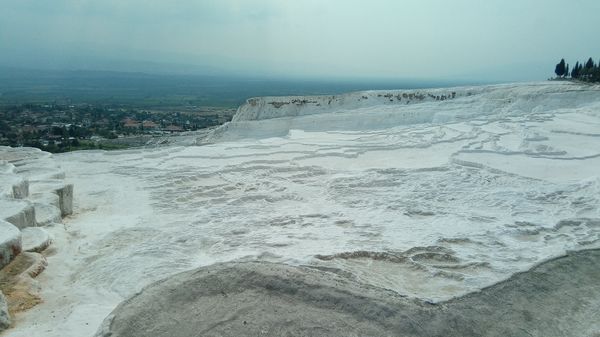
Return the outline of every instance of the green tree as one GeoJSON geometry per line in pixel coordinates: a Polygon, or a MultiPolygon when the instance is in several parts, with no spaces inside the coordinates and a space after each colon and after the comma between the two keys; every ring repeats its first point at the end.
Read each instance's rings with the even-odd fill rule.
{"type": "Polygon", "coordinates": [[[588,69],[593,69],[595,66],[593,59],[590,57],[586,63],[585,68],[588,69]]]}
{"type": "Polygon", "coordinates": [[[563,77],[565,73],[565,61],[564,59],[560,59],[562,60],[556,65],[555,70],[555,74],[559,77],[563,77]]]}
{"type": "Polygon", "coordinates": [[[575,79],[576,79],[580,77],[580,65],[577,61],[572,71],[571,72],[571,77],[575,79]]]}

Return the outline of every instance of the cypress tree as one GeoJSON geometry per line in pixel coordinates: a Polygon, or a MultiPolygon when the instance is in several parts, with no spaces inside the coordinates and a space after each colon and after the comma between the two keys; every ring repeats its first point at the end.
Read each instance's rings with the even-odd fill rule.
{"type": "Polygon", "coordinates": [[[594,68],[595,65],[593,59],[590,57],[585,66],[586,69],[590,69],[594,68]]]}
{"type": "Polygon", "coordinates": [[[566,64],[563,58],[557,65],[556,63],[555,72],[558,78],[565,78],[569,77],[573,79],[578,79],[582,81],[592,82],[596,82],[600,83],[600,62],[596,63],[591,57],[586,61],[588,62],[580,63],[578,60],[572,68],[569,64],[566,64]]]}
{"type": "Polygon", "coordinates": [[[576,64],[573,69],[571,73],[571,77],[577,79],[575,78],[579,78],[579,74],[580,70],[579,69],[580,65],[578,61],[577,60],[576,64]]]}
{"type": "Polygon", "coordinates": [[[600,62],[598,62],[598,64],[593,68],[592,75],[592,79],[590,79],[594,82],[600,82],[600,62]]]}
{"type": "Polygon", "coordinates": [[[561,59],[560,63],[557,64],[555,70],[556,75],[559,77],[563,77],[565,73],[565,60],[563,59],[561,59]]]}

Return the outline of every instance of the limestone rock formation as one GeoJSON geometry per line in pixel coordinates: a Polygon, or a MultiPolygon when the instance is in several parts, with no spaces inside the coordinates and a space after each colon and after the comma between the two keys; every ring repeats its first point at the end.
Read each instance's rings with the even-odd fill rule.
{"type": "Polygon", "coordinates": [[[50,246],[52,241],[50,236],[48,232],[42,228],[38,227],[30,227],[22,230],[22,250],[26,252],[35,252],[40,253],[50,246]]]}
{"type": "Polygon", "coordinates": [[[59,207],[61,211],[61,215],[64,216],[71,215],[73,211],[73,184],[68,184],[61,180],[42,180],[44,181],[39,181],[34,184],[33,185],[30,190],[31,193],[38,193],[42,192],[51,191],[59,197],[59,207]]]}
{"type": "Polygon", "coordinates": [[[11,199],[3,200],[0,204],[0,219],[10,223],[21,229],[27,227],[36,226],[35,217],[35,209],[31,203],[27,200],[11,199]]]}
{"type": "MultiPolygon", "coordinates": [[[[0,168],[0,196],[17,199],[22,199],[27,197],[28,195],[29,182],[21,177],[10,174],[8,170],[2,173],[2,168],[0,168]]],[[[3,164],[8,168],[8,164],[3,164]]]]}
{"type": "Polygon", "coordinates": [[[119,337],[156,336],[185,337],[201,335],[214,336],[488,336],[596,336],[600,331],[597,313],[600,308],[600,249],[573,253],[538,266],[530,271],[518,274],[506,281],[474,293],[439,304],[433,304],[401,296],[391,291],[363,284],[331,271],[323,271],[312,268],[263,263],[229,263],[183,273],[149,286],[139,294],[121,304],[107,319],[101,327],[96,337],[119,337]]]}
{"type": "Polygon", "coordinates": [[[8,307],[9,313],[18,313],[29,309],[42,302],[39,292],[40,288],[35,278],[44,271],[47,265],[47,261],[45,257],[37,253],[24,252],[16,257],[12,262],[0,271],[0,281],[1,291],[4,293],[8,307]]]}
{"type": "Polygon", "coordinates": [[[48,153],[33,148],[13,148],[0,146],[0,292],[0,332],[10,326],[9,314],[27,310],[41,302],[39,294],[39,285],[35,279],[46,267],[47,263],[45,257],[39,253],[45,250],[51,243],[51,238],[48,232],[38,226],[45,226],[61,222],[63,216],[73,214],[73,185],[64,182],[65,174],[48,153]]]}
{"type": "Polygon", "coordinates": [[[60,209],[50,204],[40,203],[34,203],[35,213],[35,219],[38,226],[47,226],[53,223],[60,223],[62,220],[61,213],[60,209]]]}
{"type": "Polygon", "coordinates": [[[65,174],[52,158],[50,154],[33,148],[20,148],[0,147],[0,197],[0,219],[11,223],[21,229],[23,228],[48,225],[52,223],[60,222],[62,217],[72,214],[73,210],[73,185],[65,182],[65,174]]]}
{"type": "Polygon", "coordinates": [[[0,269],[1,269],[12,261],[21,251],[22,244],[21,243],[21,233],[18,228],[11,224],[4,221],[0,220],[0,269]]]}

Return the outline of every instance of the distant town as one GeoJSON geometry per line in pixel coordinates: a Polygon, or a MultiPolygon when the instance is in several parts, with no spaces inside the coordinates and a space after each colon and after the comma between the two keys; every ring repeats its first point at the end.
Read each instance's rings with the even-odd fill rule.
{"type": "Polygon", "coordinates": [[[53,104],[19,104],[0,106],[0,145],[36,147],[53,153],[87,149],[113,149],[129,147],[126,139],[139,137],[143,135],[161,137],[211,127],[230,121],[235,112],[235,108],[185,106],[181,107],[162,107],[154,109],[142,109],[129,106],[115,105],[73,104],[69,105],[53,104]]]}

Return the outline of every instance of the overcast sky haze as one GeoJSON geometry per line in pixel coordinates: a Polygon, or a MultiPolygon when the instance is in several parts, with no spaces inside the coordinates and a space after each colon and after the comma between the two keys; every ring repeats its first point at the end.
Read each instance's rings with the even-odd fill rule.
{"type": "Polygon", "coordinates": [[[600,60],[599,25],[600,1],[596,0],[369,0],[188,0],[168,1],[144,0],[0,0],[0,65],[33,68],[115,70],[225,74],[259,76],[326,78],[410,78],[433,79],[468,78],[491,81],[516,80],[542,80],[551,76],[554,64],[563,56],[571,63],[591,56],[600,60]]]}

